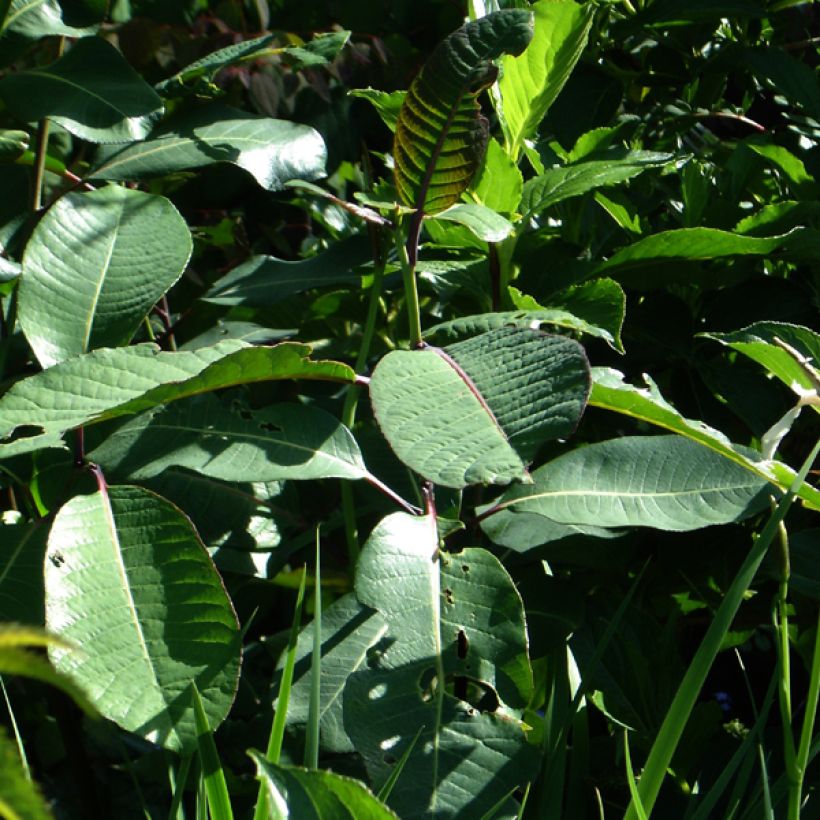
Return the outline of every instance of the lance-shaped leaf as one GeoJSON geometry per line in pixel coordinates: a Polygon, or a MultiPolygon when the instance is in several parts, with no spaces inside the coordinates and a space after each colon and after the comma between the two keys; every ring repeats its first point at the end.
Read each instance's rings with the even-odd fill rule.
{"type": "Polygon", "coordinates": [[[399,197],[404,204],[427,213],[437,213],[455,203],[466,189],[481,163],[488,139],[488,126],[480,111],[476,95],[494,82],[497,72],[491,61],[505,53],[520,54],[532,37],[532,19],[529,12],[517,8],[493,13],[463,26],[440,43],[413,82],[403,103],[397,123],[394,142],[395,178],[399,197]]]}
{"type": "Polygon", "coordinates": [[[589,389],[589,369],[583,348],[575,341],[526,328],[503,327],[444,348],[427,348],[415,351],[392,351],[381,360],[374,372],[370,386],[371,400],[378,423],[399,459],[433,483],[458,488],[474,483],[508,483],[515,480],[528,480],[526,466],[545,439],[567,437],[576,426],[583,411],[589,389]]]}
{"type": "Polygon", "coordinates": [[[199,689],[210,726],[215,728],[224,720],[232,704],[238,680],[241,642],[236,615],[217,572],[188,519],[175,506],[143,488],[123,486],[72,499],[58,512],[50,533],[45,564],[46,624],[55,634],[81,647],[81,651],[50,648],[50,656],[56,668],[81,684],[101,713],[125,728],[165,747],[190,753],[196,747],[196,728],[189,690],[192,683],[199,689]]]}
{"type": "Polygon", "coordinates": [[[348,429],[328,413],[310,405],[276,404],[257,410],[227,407],[210,393],[144,413],[120,427],[88,455],[92,461],[135,480],[151,478],[171,466],[183,467],[213,478],[237,482],[329,478],[361,479],[368,474],[355,440],[348,429]]]}
{"type": "Polygon", "coordinates": [[[19,320],[27,339],[43,368],[98,347],[111,347],[127,343],[153,305],[181,277],[192,251],[192,238],[185,222],[167,198],[114,186],[90,192],[73,192],[59,199],[39,223],[26,247],[19,293],[19,320]]]}
{"type": "Polygon", "coordinates": [[[0,82],[0,95],[14,115],[26,122],[50,118],[77,136],[92,142],[122,142],[144,138],[162,111],[162,101],[153,89],[141,78],[112,45],[99,37],[87,37],[78,41],[67,54],[49,66],[7,75],[0,82]]]}
{"type": "Polygon", "coordinates": [[[361,603],[379,611],[388,624],[386,636],[372,648],[366,664],[350,676],[344,692],[344,725],[377,788],[385,782],[409,745],[416,741],[387,802],[403,818],[467,816],[481,816],[530,777],[537,752],[526,742],[518,711],[530,700],[532,682],[522,601],[514,584],[498,560],[485,550],[470,548],[457,554],[436,556],[437,536],[434,519],[397,513],[381,521],[364,546],[356,569],[355,592],[361,603]]]}
{"type": "Polygon", "coordinates": [[[767,483],[740,466],[698,443],[679,436],[653,436],[649,437],[625,437],[595,444],[573,451],[544,465],[534,472],[532,484],[512,488],[503,495],[496,508],[538,513],[560,523],[609,527],[644,526],[667,530],[683,531],[741,520],[763,509],[767,503],[769,489],[767,483]]]}
{"type": "MultiPolygon", "coordinates": [[[[75,427],[150,409],[165,403],[221,388],[254,382],[285,379],[313,379],[353,382],[356,374],[347,366],[333,361],[310,361],[310,346],[294,343],[284,343],[270,347],[252,347],[236,340],[227,340],[216,345],[191,351],[163,352],[155,344],[144,344],[118,349],[102,349],[68,360],[14,384],[0,400],[0,436],[6,437],[21,426],[40,426],[45,435],[28,436],[35,450],[45,441],[53,445],[53,437],[75,427]]],[[[26,439],[18,439],[8,445],[9,451],[4,453],[0,444],[0,457],[25,452],[26,439]]]]}
{"type": "Polygon", "coordinates": [[[304,820],[398,820],[397,816],[381,802],[360,781],[325,770],[314,770],[271,763],[259,752],[250,749],[249,754],[257,764],[257,776],[265,788],[270,809],[269,817],[283,820],[289,818],[304,820]]]}
{"type": "MultiPolygon", "coordinates": [[[[9,34],[26,39],[38,39],[45,36],[58,35],[73,37],[81,37],[85,34],[90,34],[91,30],[75,28],[65,13],[58,0],[11,0],[4,20],[0,13],[0,36],[9,34]]],[[[4,7],[0,2],[0,10],[4,7]]]]}
{"type": "Polygon", "coordinates": [[[250,173],[261,186],[271,191],[280,190],[287,181],[295,179],[314,179],[324,176],[327,151],[322,137],[315,129],[301,124],[259,116],[220,105],[211,105],[196,108],[171,119],[144,141],[131,144],[123,148],[109,146],[99,150],[95,158],[96,166],[88,176],[92,179],[124,180],[143,179],[224,162],[230,163],[250,173]]]}

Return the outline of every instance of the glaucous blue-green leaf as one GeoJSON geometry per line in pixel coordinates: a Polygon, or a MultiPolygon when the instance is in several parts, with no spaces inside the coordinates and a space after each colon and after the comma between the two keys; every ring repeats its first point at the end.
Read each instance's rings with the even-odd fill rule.
{"type": "Polygon", "coordinates": [[[443,348],[428,347],[413,351],[391,351],[377,365],[370,383],[370,398],[380,428],[399,459],[435,484],[458,488],[475,483],[506,483],[528,479],[526,464],[545,440],[568,436],[581,418],[589,388],[589,369],[583,348],[575,341],[526,328],[504,327],[443,348]]]}
{"type": "Polygon", "coordinates": [[[215,282],[204,298],[208,302],[226,305],[242,305],[248,307],[266,307],[309,289],[357,282],[362,278],[353,271],[370,260],[372,252],[369,240],[362,236],[355,236],[335,243],[327,250],[314,257],[298,261],[286,261],[273,256],[261,255],[252,257],[215,282]]]}
{"type": "MultiPolygon", "coordinates": [[[[253,347],[229,339],[214,346],[190,351],[166,352],[149,343],[118,349],[103,348],[68,360],[17,382],[0,399],[0,437],[7,437],[19,427],[40,427],[48,442],[53,442],[53,437],[75,427],[151,409],[165,403],[221,388],[254,382],[285,379],[312,379],[353,382],[356,374],[346,365],[331,361],[310,361],[310,346],[288,342],[270,347],[253,347]]],[[[24,437],[9,445],[14,453],[26,452],[24,437]]],[[[44,440],[42,434],[29,435],[32,448],[38,449],[44,440]]]]}
{"type": "MultiPolygon", "coordinates": [[[[764,460],[752,451],[732,443],[724,434],[701,421],[686,418],[663,397],[651,377],[644,375],[646,387],[637,387],[624,381],[623,374],[611,368],[593,368],[593,385],[589,400],[590,405],[623,414],[660,427],[691,439],[711,449],[749,471],[752,475],[765,479],[785,491],[792,485],[796,474],[794,470],[784,463],[774,459],[764,460]]],[[[796,493],[805,504],[820,511],[820,491],[804,482],[796,493]]]]}
{"type": "Polygon", "coordinates": [[[590,160],[572,165],[562,166],[549,169],[524,184],[521,202],[521,211],[525,218],[531,217],[561,202],[584,194],[599,188],[620,183],[637,176],[648,169],[660,167],[672,160],[672,155],[663,153],[647,151],[620,151],[612,151],[611,159],[590,160]]]}
{"type": "MultiPolygon", "coordinates": [[[[799,396],[806,397],[820,392],[820,335],[807,327],[779,322],[758,322],[740,330],[727,333],[706,333],[702,334],[744,354],[764,367],[799,396]]],[[[819,412],[820,402],[808,402],[819,412]]]]}
{"type": "Polygon", "coordinates": [[[491,61],[505,53],[520,54],[532,37],[532,16],[527,10],[510,9],[493,13],[478,20],[467,23],[439,44],[412,83],[399,113],[393,146],[396,185],[400,201],[406,205],[429,214],[437,213],[457,202],[481,164],[488,137],[488,124],[481,114],[476,96],[495,81],[497,70],[491,61]]]}
{"type": "Polygon", "coordinates": [[[502,73],[498,83],[498,92],[495,96],[508,150],[513,157],[517,158],[525,140],[532,137],[570,75],[586,44],[593,16],[588,5],[581,6],[572,0],[541,0],[531,7],[534,17],[534,32],[532,40],[520,56],[505,56],[502,60],[502,73]]]}
{"type": "Polygon", "coordinates": [[[512,233],[514,229],[512,223],[500,214],[486,206],[469,203],[457,203],[429,218],[427,224],[438,221],[451,222],[466,228],[476,237],[484,242],[500,242],[512,233]]]}
{"type": "Polygon", "coordinates": [[[171,466],[182,467],[212,478],[239,482],[296,479],[342,478],[356,480],[368,475],[357,444],[349,430],[330,414],[316,407],[296,404],[272,404],[260,409],[227,406],[212,394],[205,394],[148,411],[125,423],[88,455],[92,461],[135,480],[151,478],[171,466]]]}
{"type": "Polygon", "coordinates": [[[262,783],[266,791],[268,803],[268,816],[273,820],[398,820],[398,816],[374,796],[361,781],[326,770],[320,770],[274,764],[266,760],[264,756],[255,750],[248,750],[257,767],[257,777],[262,783]]]}
{"type": "Polygon", "coordinates": [[[68,24],[60,3],[56,0],[11,0],[4,20],[0,14],[0,36],[8,34],[27,39],[37,39],[51,35],[78,37],[91,33],[89,30],[76,28],[68,24]]]}
{"type": "Polygon", "coordinates": [[[480,816],[532,776],[538,752],[526,741],[519,711],[528,703],[532,688],[523,605],[515,585],[498,560],[484,549],[470,548],[456,554],[437,553],[438,539],[434,519],[397,513],[382,520],[366,542],[357,565],[355,592],[361,603],[380,612],[387,623],[387,634],[370,650],[366,664],[350,675],[344,693],[344,727],[363,758],[375,788],[381,787],[409,745],[416,742],[387,801],[401,818],[480,816]]]}
{"type": "Polygon", "coordinates": [[[313,39],[301,45],[276,47],[275,43],[276,35],[270,34],[230,45],[205,56],[188,65],[176,74],[158,83],[153,88],[164,96],[173,96],[197,90],[197,83],[210,81],[222,69],[267,55],[275,55],[294,68],[316,67],[326,65],[336,57],[351,36],[348,30],[315,33],[313,39]]]}
{"type": "Polygon", "coordinates": [[[313,128],[298,123],[261,116],[216,104],[194,108],[171,119],[142,142],[133,143],[125,147],[109,146],[99,149],[95,157],[95,167],[87,176],[92,179],[126,180],[143,179],[224,162],[230,163],[250,173],[261,186],[272,191],[282,189],[287,181],[298,178],[311,180],[324,176],[327,151],[321,135],[313,128]]]}
{"type": "Polygon", "coordinates": [[[162,112],[162,101],[156,93],[127,62],[117,49],[102,38],[86,37],[77,41],[65,55],[49,66],[8,74],[0,82],[0,95],[14,116],[25,122],[51,118],[77,137],[93,142],[123,142],[145,138],[162,112]]]}
{"type": "Polygon", "coordinates": [[[241,640],[236,615],[219,576],[189,520],[173,505],[143,488],[114,485],[93,495],[73,497],[57,514],[50,533],[45,563],[46,625],[55,634],[83,648],[81,652],[52,648],[49,655],[56,668],[84,686],[98,711],[124,728],[168,748],[189,753],[196,747],[196,730],[190,694],[191,683],[195,684],[202,697],[209,724],[216,729],[230,710],[238,682],[241,640]]]}
{"type": "Polygon", "coordinates": [[[41,520],[26,524],[0,524],[0,622],[14,621],[42,627],[44,621],[43,601],[44,597],[42,569],[49,527],[41,520]]]}
{"type": "Polygon", "coordinates": [[[52,820],[53,816],[37,784],[23,768],[18,747],[8,739],[4,731],[0,728],[0,809],[5,817],[32,820],[52,820]]]}
{"type": "Polygon", "coordinates": [[[605,527],[646,526],[665,530],[684,531],[741,520],[765,508],[770,490],[765,481],[744,468],[701,444],[679,436],[622,437],[593,444],[566,454],[542,466],[532,474],[533,483],[512,488],[501,497],[498,507],[538,513],[560,523],[605,527]]]}
{"type": "Polygon", "coordinates": [[[500,509],[481,521],[482,532],[494,543],[517,552],[525,552],[538,546],[574,536],[587,536],[599,538],[609,538],[618,537],[621,533],[617,531],[596,526],[560,523],[534,512],[519,512],[512,508],[508,507],[500,509]]]}
{"type": "MultiPolygon", "coordinates": [[[[321,633],[320,736],[322,750],[333,753],[348,753],[356,751],[344,727],[343,716],[343,691],[349,675],[365,666],[368,649],[384,636],[387,630],[387,624],[379,613],[361,604],[352,592],[340,598],[322,611],[321,633]]],[[[287,724],[304,730],[308,720],[311,691],[311,655],[313,647],[313,625],[309,624],[299,635],[293,681],[288,703],[287,724]]],[[[272,692],[278,691],[278,681],[275,677],[272,692]]],[[[280,673],[284,663],[284,657],[279,664],[280,673]]]]}
{"type": "Polygon", "coordinates": [[[401,91],[386,92],[368,87],[363,89],[353,89],[347,93],[351,96],[361,98],[371,103],[387,127],[394,133],[401,108],[406,96],[407,92],[401,91]]]}
{"type": "Polygon", "coordinates": [[[27,339],[43,368],[98,347],[113,347],[127,343],[154,304],[182,275],[192,252],[192,238],[185,222],[167,198],[114,185],[94,191],[69,193],[59,199],[37,225],[26,247],[19,290],[19,321],[27,339]]]}

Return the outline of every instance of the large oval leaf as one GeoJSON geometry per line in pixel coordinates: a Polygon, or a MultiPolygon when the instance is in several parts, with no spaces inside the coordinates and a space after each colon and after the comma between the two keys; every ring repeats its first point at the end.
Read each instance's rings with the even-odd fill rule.
{"type": "Polygon", "coordinates": [[[188,111],[172,119],[145,141],[132,144],[124,148],[106,147],[97,152],[95,169],[88,176],[92,179],[124,180],[143,179],[224,162],[233,164],[250,173],[261,186],[271,191],[280,190],[285,182],[295,179],[311,180],[324,176],[327,151],[322,137],[315,129],[302,124],[259,116],[220,105],[211,105],[188,111]]]}
{"type": "Polygon", "coordinates": [[[190,752],[196,747],[196,729],[189,689],[194,682],[202,697],[209,724],[215,728],[224,720],[233,701],[239,674],[240,633],[234,610],[213,564],[187,518],[169,502],[142,488],[122,486],[70,500],[57,514],[49,538],[45,565],[46,625],[55,634],[83,648],[81,652],[52,648],[49,654],[57,669],[72,676],[86,689],[98,710],[121,726],[165,747],[190,752]]]}
{"type": "Polygon", "coordinates": [[[532,37],[532,17],[526,10],[510,9],[493,13],[463,26],[440,43],[413,82],[400,110],[394,139],[395,179],[399,197],[403,203],[426,213],[437,213],[455,203],[467,187],[481,163],[487,143],[488,127],[476,99],[479,92],[493,83],[498,72],[490,61],[505,53],[519,54],[532,37]]]}
{"type": "Polygon", "coordinates": [[[163,197],[115,186],[94,191],[70,193],[60,199],[41,220],[26,247],[19,294],[19,319],[27,339],[43,368],[98,347],[112,347],[127,343],[153,305],[179,279],[192,253],[192,240],[187,225],[171,202],[163,197]]]}
{"type": "Polygon", "coordinates": [[[503,483],[527,479],[526,464],[545,440],[571,434],[582,414],[589,389],[589,369],[583,349],[576,341],[530,329],[504,327],[447,347],[391,352],[378,364],[371,380],[370,393],[375,415],[385,436],[400,459],[433,483],[458,488],[474,483],[503,483]]]}
{"type": "Polygon", "coordinates": [[[112,45],[99,37],[87,37],[78,41],[67,54],[49,66],[8,75],[0,81],[0,95],[14,115],[25,122],[51,118],[75,135],[92,142],[122,142],[144,138],[162,112],[162,101],[153,89],[141,78],[112,45]]]}
{"type": "Polygon", "coordinates": [[[408,747],[414,744],[387,803],[403,818],[481,816],[530,777],[537,757],[535,748],[527,743],[515,710],[526,705],[533,689],[522,602],[514,584],[498,560],[483,549],[466,549],[459,554],[436,557],[437,535],[433,519],[397,513],[381,521],[361,551],[354,588],[361,603],[379,611],[389,626],[386,635],[372,650],[365,665],[351,674],[344,692],[344,725],[377,787],[385,782],[408,747]],[[485,695],[470,703],[457,680],[485,695]]]}
{"type": "Polygon", "coordinates": [[[742,467],[702,445],[680,436],[653,436],[649,437],[625,437],[587,446],[547,463],[533,473],[532,485],[513,488],[502,496],[497,508],[540,514],[560,523],[606,527],[643,526],[676,531],[694,530],[712,524],[723,524],[740,520],[763,509],[768,502],[768,484],[742,467]]]}

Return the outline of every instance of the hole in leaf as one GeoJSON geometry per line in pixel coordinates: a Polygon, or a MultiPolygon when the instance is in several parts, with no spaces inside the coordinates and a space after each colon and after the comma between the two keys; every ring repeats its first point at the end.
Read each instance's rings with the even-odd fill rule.
{"type": "Polygon", "coordinates": [[[430,667],[422,672],[418,680],[418,685],[421,698],[424,702],[429,702],[434,698],[438,683],[437,676],[434,668],[430,667]]]}
{"type": "Polygon", "coordinates": [[[457,636],[457,657],[462,660],[466,658],[468,652],[469,644],[466,633],[463,629],[459,629],[457,636]]]}
{"type": "Polygon", "coordinates": [[[499,707],[500,701],[493,687],[484,682],[468,676],[458,675],[449,675],[447,679],[447,691],[481,713],[494,713],[499,707]]]}
{"type": "Polygon", "coordinates": [[[449,588],[445,588],[443,591],[444,596],[447,604],[452,606],[454,603],[453,591],[449,588]]]}
{"type": "Polygon", "coordinates": [[[462,564],[461,569],[464,574],[468,574],[470,570],[470,566],[466,564],[462,564]]]}
{"type": "Polygon", "coordinates": [[[260,423],[259,427],[264,430],[272,432],[281,432],[282,428],[276,425],[271,422],[265,422],[260,423]]]}
{"type": "Polygon", "coordinates": [[[387,765],[392,766],[397,763],[397,759],[393,755],[388,753],[383,756],[383,762],[387,765]]]}

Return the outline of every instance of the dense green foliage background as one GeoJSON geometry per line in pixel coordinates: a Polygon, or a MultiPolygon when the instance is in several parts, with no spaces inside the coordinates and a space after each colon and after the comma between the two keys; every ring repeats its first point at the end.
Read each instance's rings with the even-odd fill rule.
{"type": "Polygon", "coordinates": [[[532,34],[526,14],[495,17],[472,33],[463,77],[446,49],[409,91],[418,107],[398,113],[405,93],[437,46],[469,19],[528,3],[246,0],[0,1],[0,489],[0,622],[0,658],[7,730],[0,738],[0,817],[252,816],[337,817],[642,817],[820,817],[814,719],[820,682],[820,544],[816,471],[793,481],[818,440],[820,196],[818,29],[815,4],[784,1],[539,0],[532,34]],[[459,115],[442,146],[470,170],[461,187],[438,167],[414,177],[452,121],[450,103],[459,115]],[[777,534],[765,528],[791,489],[798,496],[777,534]]]}

